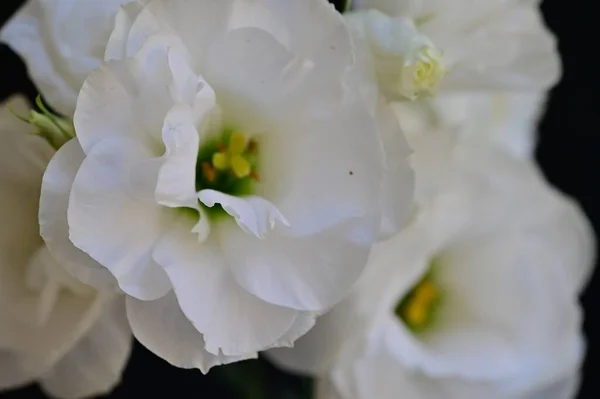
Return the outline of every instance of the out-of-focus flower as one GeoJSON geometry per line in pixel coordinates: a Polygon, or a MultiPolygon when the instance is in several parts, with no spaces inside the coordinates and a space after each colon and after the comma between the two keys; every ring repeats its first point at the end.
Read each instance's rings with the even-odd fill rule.
{"type": "Polygon", "coordinates": [[[76,280],[50,255],[39,234],[38,205],[43,172],[54,151],[43,139],[27,134],[28,126],[9,112],[9,107],[20,113],[27,110],[27,103],[21,98],[14,98],[0,108],[0,136],[2,140],[0,162],[0,276],[0,389],[6,389],[37,381],[49,395],[60,398],[78,398],[105,393],[111,390],[119,380],[131,348],[132,336],[126,319],[124,298],[110,292],[100,292],[76,280]]]}
{"type": "Polygon", "coordinates": [[[404,397],[411,399],[566,399],[574,397],[578,384],[578,371],[584,350],[578,295],[586,282],[593,263],[593,240],[591,229],[579,208],[570,200],[548,186],[535,166],[479,140],[458,142],[451,132],[440,132],[438,137],[428,136],[417,142],[412,160],[416,173],[418,211],[407,228],[397,236],[375,247],[365,274],[352,295],[318,321],[314,329],[296,343],[295,349],[274,349],[270,355],[283,366],[321,376],[324,380],[319,385],[320,398],[381,399],[404,397]]]}
{"type": "Polygon", "coordinates": [[[422,93],[431,93],[437,85],[440,93],[491,90],[517,90],[538,91],[547,89],[557,81],[560,73],[560,65],[554,37],[545,27],[536,1],[506,0],[475,1],[471,0],[446,1],[442,0],[403,1],[397,0],[358,0],[353,2],[353,10],[348,13],[348,21],[356,27],[355,32],[369,43],[380,81],[381,88],[391,100],[405,98],[411,99],[422,93]],[[406,79],[407,72],[413,79],[406,79]]]}
{"type": "Polygon", "coordinates": [[[364,94],[377,86],[372,77],[359,75],[349,30],[332,6],[321,0],[260,1],[156,0],[146,4],[132,3],[121,9],[106,49],[106,62],[86,79],[79,96],[74,118],[77,138],[64,145],[50,163],[42,187],[40,221],[45,242],[58,258],[67,258],[73,244],[96,261],[78,263],[81,270],[97,270],[96,262],[110,270],[127,296],[128,317],[136,337],[153,351],[176,366],[208,369],[215,365],[255,356],[258,350],[289,345],[313,326],[315,316],[338,302],[361,274],[372,245],[383,229],[396,230],[406,216],[409,201],[396,201],[412,197],[411,171],[406,162],[408,150],[392,112],[364,94]],[[382,141],[388,137],[397,143],[391,151],[382,141]]]}
{"type": "Polygon", "coordinates": [[[537,141],[537,124],[544,106],[546,94],[542,92],[502,93],[461,93],[440,95],[430,99],[412,102],[397,102],[392,105],[403,130],[409,142],[442,129],[453,129],[461,139],[469,139],[473,138],[484,139],[522,159],[532,159],[537,141]]]}
{"type": "Polygon", "coordinates": [[[5,42],[24,59],[31,77],[47,101],[58,111],[71,117],[75,108],[77,95],[83,82],[90,72],[98,67],[103,59],[107,41],[114,25],[115,16],[120,6],[131,0],[79,0],[75,1],[53,0],[29,0],[4,27],[0,33],[0,40],[5,42]]]}

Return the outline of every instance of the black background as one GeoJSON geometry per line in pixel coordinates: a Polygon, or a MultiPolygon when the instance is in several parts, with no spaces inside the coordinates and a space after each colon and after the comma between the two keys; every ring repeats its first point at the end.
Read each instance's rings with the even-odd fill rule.
{"type": "MultiPolygon", "coordinates": [[[[542,8],[548,26],[557,35],[564,68],[563,80],[552,92],[545,117],[540,125],[540,140],[537,152],[537,159],[549,180],[557,187],[579,201],[597,231],[600,226],[600,197],[598,173],[600,169],[600,134],[597,121],[600,114],[600,74],[597,59],[599,32],[597,19],[592,9],[593,1],[544,0],[542,8]]],[[[175,369],[136,343],[132,357],[124,374],[122,383],[108,398],[130,398],[147,395],[185,398],[222,399],[234,399],[297,398],[295,392],[308,391],[310,382],[281,373],[264,361],[249,361],[211,371],[208,376],[202,376],[199,371],[175,369]],[[241,374],[247,375],[256,386],[257,395],[251,396],[234,391],[236,385],[232,379],[241,374]]],[[[600,370],[600,279],[597,272],[581,298],[586,313],[585,332],[588,339],[588,353],[583,372],[583,382],[579,399],[600,399],[600,381],[594,370],[600,370]]],[[[24,65],[15,54],[5,46],[0,46],[0,101],[12,93],[23,92],[33,99],[37,93],[27,76],[24,65]]],[[[35,385],[16,391],[0,394],[0,398],[45,398],[35,385]]],[[[0,0],[0,26],[18,8],[23,0],[0,0]]],[[[340,0],[333,3],[344,3],[340,0]]]]}

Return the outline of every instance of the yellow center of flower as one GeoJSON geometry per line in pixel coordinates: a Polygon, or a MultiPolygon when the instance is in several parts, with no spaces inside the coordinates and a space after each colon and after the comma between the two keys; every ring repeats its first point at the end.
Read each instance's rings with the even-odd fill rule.
{"type": "Polygon", "coordinates": [[[419,50],[414,63],[410,63],[409,68],[412,68],[412,83],[415,95],[417,96],[423,93],[434,94],[440,81],[446,75],[446,70],[443,59],[443,54],[435,47],[426,46],[419,50]]]}
{"type": "Polygon", "coordinates": [[[221,138],[209,142],[202,146],[199,153],[197,175],[197,189],[214,189],[228,194],[237,195],[247,194],[250,188],[248,184],[259,181],[259,176],[256,170],[258,147],[258,142],[254,139],[249,139],[243,132],[224,132],[221,138]]]}
{"type": "Polygon", "coordinates": [[[220,151],[214,154],[212,158],[212,164],[214,168],[220,171],[226,171],[230,170],[237,178],[243,178],[248,177],[251,173],[251,165],[245,157],[245,154],[251,145],[244,134],[240,133],[233,133],[230,138],[228,147],[222,145],[220,151]]]}
{"type": "Polygon", "coordinates": [[[419,333],[425,331],[433,322],[436,310],[440,302],[441,296],[441,290],[434,280],[430,273],[419,281],[399,303],[396,307],[395,313],[405,324],[412,332],[419,333]]]}

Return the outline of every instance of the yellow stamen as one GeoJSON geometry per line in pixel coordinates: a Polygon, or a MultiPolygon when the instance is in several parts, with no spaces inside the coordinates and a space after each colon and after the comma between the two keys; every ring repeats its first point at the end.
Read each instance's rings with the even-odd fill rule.
{"type": "Polygon", "coordinates": [[[260,174],[257,172],[256,171],[252,171],[249,176],[250,178],[256,180],[254,181],[260,182],[260,174]]]}
{"type": "Polygon", "coordinates": [[[224,171],[230,168],[230,159],[227,153],[221,152],[217,152],[219,153],[214,153],[212,159],[212,164],[217,170],[224,171]]]}
{"type": "Polygon", "coordinates": [[[404,314],[406,321],[411,327],[416,328],[420,328],[427,322],[428,316],[428,311],[427,306],[425,306],[421,303],[417,301],[412,301],[406,308],[404,314]]]}
{"type": "Polygon", "coordinates": [[[232,155],[241,155],[245,150],[247,145],[246,136],[241,133],[233,133],[230,139],[228,152],[232,155]]]}
{"type": "Polygon", "coordinates": [[[412,288],[396,306],[395,313],[405,324],[410,329],[415,333],[422,332],[429,327],[435,317],[436,310],[440,303],[441,297],[441,293],[440,288],[430,274],[428,274],[412,288]]]}
{"type": "Polygon", "coordinates": [[[250,139],[248,144],[247,151],[250,154],[257,154],[258,152],[258,143],[256,140],[252,139],[250,139]]]}
{"type": "Polygon", "coordinates": [[[240,178],[244,178],[249,176],[251,172],[251,167],[247,160],[243,156],[239,155],[233,155],[230,160],[232,170],[236,177],[240,178]]]}
{"type": "Polygon", "coordinates": [[[202,172],[207,181],[212,182],[214,182],[216,178],[216,171],[213,167],[209,162],[203,162],[202,165],[202,172]]]}
{"type": "Polygon", "coordinates": [[[425,280],[415,288],[415,301],[416,301],[428,307],[438,298],[439,294],[438,290],[435,286],[431,280],[425,280]]]}

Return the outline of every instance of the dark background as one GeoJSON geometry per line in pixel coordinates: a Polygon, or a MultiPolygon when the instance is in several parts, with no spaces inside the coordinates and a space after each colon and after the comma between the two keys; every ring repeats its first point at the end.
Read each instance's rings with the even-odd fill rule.
{"type": "MultiPolygon", "coordinates": [[[[540,125],[540,140],[537,152],[537,159],[547,177],[554,185],[580,202],[597,232],[600,225],[600,196],[598,174],[600,170],[600,133],[596,122],[600,114],[600,76],[598,63],[594,61],[600,36],[591,1],[544,0],[542,8],[548,26],[558,36],[564,71],[563,81],[552,91],[545,116],[540,125]]],[[[199,371],[175,369],[136,343],[132,357],[124,374],[122,383],[108,398],[128,398],[148,396],[161,396],[186,398],[221,399],[298,399],[310,389],[310,381],[287,375],[275,369],[264,360],[250,361],[215,369],[204,377],[199,371]],[[235,391],[235,379],[244,376],[243,386],[253,385],[253,394],[235,391]]],[[[585,332],[588,339],[588,353],[583,372],[583,382],[579,399],[600,399],[600,379],[595,378],[595,371],[600,369],[600,278],[597,272],[581,299],[586,313],[585,332]]],[[[23,92],[33,99],[38,92],[27,77],[24,65],[12,51],[2,44],[0,48],[0,101],[12,93],[23,92]]],[[[45,398],[35,385],[20,390],[1,394],[0,399],[45,398]]],[[[18,8],[23,0],[0,0],[0,26],[18,8]]],[[[339,7],[343,0],[333,1],[339,7]]]]}

